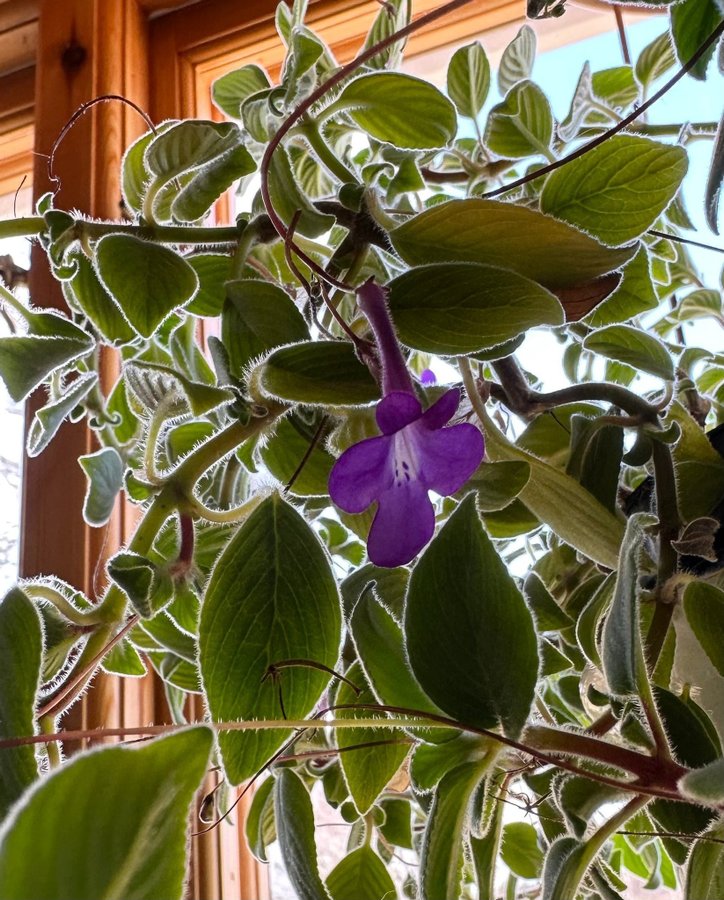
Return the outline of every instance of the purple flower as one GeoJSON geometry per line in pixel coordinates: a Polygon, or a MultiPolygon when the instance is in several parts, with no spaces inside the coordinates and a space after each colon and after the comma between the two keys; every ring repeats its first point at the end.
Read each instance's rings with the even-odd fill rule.
{"type": "Polygon", "coordinates": [[[445,427],[456,411],[460,400],[458,388],[449,390],[424,412],[415,393],[390,321],[383,289],[369,281],[358,290],[359,305],[371,323],[380,351],[384,396],[376,408],[376,420],[383,435],[362,441],[346,450],[333,466],[329,481],[330,496],[335,504],[348,513],[360,513],[377,500],[378,507],[368,538],[369,559],[378,566],[395,567],[409,563],[434,535],[435,512],[428,490],[444,496],[456,493],[480,464],[484,451],[483,435],[476,427],[466,423],[445,427]]]}
{"type": "Polygon", "coordinates": [[[427,386],[436,384],[437,379],[435,373],[431,369],[427,368],[420,373],[420,381],[422,385],[427,386]]]}

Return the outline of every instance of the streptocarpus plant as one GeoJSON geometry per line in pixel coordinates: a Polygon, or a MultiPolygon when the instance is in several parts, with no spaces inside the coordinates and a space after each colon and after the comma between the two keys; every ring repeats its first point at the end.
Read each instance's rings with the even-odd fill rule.
{"type": "MultiPolygon", "coordinates": [[[[249,779],[257,785],[246,826],[250,849],[262,862],[276,840],[299,897],[362,900],[416,895],[427,900],[500,895],[564,900],[619,897],[632,873],[700,900],[720,899],[724,875],[723,649],[724,355],[685,343],[688,320],[724,321],[720,290],[705,286],[688,250],[692,227],[682,194],[691,140],[715,139],[704,207],[715,231],[724,152],[717,123],[655,124],[643,117],[674,82],[693,76],[700,91],[724,24],[717,0],[670,3],[670,27],[629,65],[580,74],[566,119],[556,122],[544,90],[533,79],[535,35],[525,26],[502,56],[492,106],[490,65],[479,41],[454,52],[445,90],[397,70],[405,36],[468,1],[456,0],[411,24],[407,0],[386,1],[357,60],[343,68],[304,22],[304,2],[278,8],[277,27],[288,50],[279,85],[252,64],[222,77],[213,95],[229,122],[162,122],[132,145],[123,159],[124,201],[133,221],[100,223],[55,208],[49,194],[30,218],[0,224],[0,234],[25,234],[41,242],[69,303],[65,314],[39,310],[0,290],[22,333],[0,338],[0,373],[18,401],[42,384],[49,397],[28,433],[28,454],[41,453],[68,417],[86,416],[99,448],[79,461],[88,477],[85,519],[102,527],[120,493],[142,510],[135,535],[108,563],[106,592],[95,599],[49,577],[20,584],[0,604],[0,898],[179,898],[184,887],[189,805],[210,765],[232,789],[210,793],[203,809],[217,823],[249,779]],[[140,726],[127,735],[157,740],[62,757],[62,716],[100,668],[131,678],[153,668],[164,683],[176,726],[140,726]],[[319,870],[310,793],[315,786],[351,827],[348,848],[331,872],[319,870]],[[541,327],[555,332],[569,385],[547,392],[519,362],[525,335],[541,327]],[[246,204],[233,226],[209,226],[203,217],[231,185],[246,204]],[[108,395],[98,382],[99,354],[118,354],[123,374],[108,395]],[[185,698],[202,694],[206,721],[186,722],[185,698]],[[406,883],[394,883],[388,864],[399,855],[410,865],[406,883]],[[201,317],[219,322],[204,348],[197,337],[201,317]],[[504,813],[512,803],[532,814],[513,822],[504,813]]],[[[530,3],[534,17],[565,14],[565,3],[530,3]]]]}

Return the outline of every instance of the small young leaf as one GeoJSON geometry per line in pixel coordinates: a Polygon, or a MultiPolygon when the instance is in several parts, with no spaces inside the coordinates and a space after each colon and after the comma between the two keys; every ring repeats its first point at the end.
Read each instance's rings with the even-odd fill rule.
{"type": "Polygon", "coordinates": [[[347,84],[334,104],[335,110],[345,111],[356,124],[374,138],[400,148],[415,149],[437,149],[446,146],[454,137],[457,127],[457,119],[454,106],[440,91],[431,84],[418,78],[400,73],[379,72],[360,76],[347,84]]]}
{"type": "Polygon", "coordinates": [[[389,306],[401,341],[414,349],[442,355],[463,355],[491,347],[516,337],[531,328],[543,325],[558,325],[563,323],[563,311],[559,302],[549,291],[532,281],[514,272],[474,263],[439,263],[434,265],[414,267],[390,282],[389,306]]]}
{"type": "Polygon", "coordinates": [[[281,853],[289,879],[299,900],[330,900],[330,896],[320,877],[317,862],[317,854],[314,836],[314,822],[312,804],[306,788],[296,773],[289,768],[281,768],[277,775],[275,789],[275,816],[281,853]]]}
{"type": "MultiPolygon", "coordinates": [[[[35,711],[43,650],[43,638],[39,615],[33,604],[21,590],[13,588],[0,603],[0,739],[35,734],[35,711]]],[[[0,821],[9,809],[37,777],[37,764],[33,747],[29,745],[3,750],[0,768],[0,821]]]]}
{"type": "Polygon", "coordinates": [[[643,87],[647,88],[676,64],[676,58],[670,34],[668,29],[652,41],[640,52],[635,64],[635,70],[636,78],[643,87]]]}
{"type": "Polygon", "coordinates": [[[530,77],[536,54],[536,34],[530,26],[524,25],[504,51],[501,59],[497,77],[499,90],[502,95],[519,82],[530,77]]]}
{"type": "Polygon", "coordinates": [[[104,658],[102,664],[103,671],[108,673],[125,677],[144,677],[148,671],[138,651],[129,640],[122,640],[111,649],[104,658]]]}
{"type": "Polygon", "coordinates": [[[107,568],[109,576],[126,594],[137,613],[143,618],[152,618],[171,598],[173,589],[170,577],[161,571],[151,560],[130,551],[120,551],[109,560],[107,568]]]}
{"type": "Polygon", "coordinates": [[[198,287],[198,277],[192,267],[180,256],[168,248],[141,240],[131,235],[121,234],[111,234],[102,238],[96,245],[96,262],[99,276],[106,288],[119,305],[135,330],[145,338],[151,337],[159,325],[176,307],[185,305],[194,295],[198,287]]]}
{"type": "MultiPolygon", "coordinates": [[[[366,50],[382,41],[403,28],[410,22],[411,10],[411,0],[391,0],[381,7],[367,34],[362,50],[366,50]]],[[[393,44],[370,59],[365,65],[372,69],[394,69],[398,68],[407,39],[402,39],[393,44]]]]}
{"type": "Polygon", "coordinates": [[[477,118],[485,103],[490,85],[490,66],[484,48],[478,40],[470,44],[460,48],[452,55],[447,72],[447,93],[453,101],[460,115],[473,119],[477,118]]]}
{"type": "Polygon", "coordinates": [[[504,158],[525,158],[535,154],[549,158],[554,125],[552,113],[548,99],[541,89],[531,81],[523,81],[513,87],[506,96],[503,102],[493,107],[489,114],[485,131],[485,144],[495,153],[504,158]]]}
{"type": "Polygon", "coordinates": [[[604,356],[635,367],[665,380],[674,380],[674,365],[671,357],[663,344],[651,334],[628,325],[611,325],[591,333],[583,342],[584,348],[604,356]]]}
{"type": "MultiPolygon", "coordinates": [[[[601,70],[592,74],[592,86],[593,92],[597,98],[613,109],[622,110],[631,105],[639,97],[639,87],[635,79],[633,70],[630,65],[624,65],[601,70]]],[[[593,116],[597,116],[594,111],[593,116]]]]}
{"type": "Polygon", "coordinates": [[[64,393],[57,399],[38,410],[28,430],[27,441],[27,450],[28,456],[33,457],[39,455],[49,444],[65,420],[71,413],[86,397],[98,380],[97,373],[90,372],[76,379],[64,393]]]}
{"type": "Polygon", "coordinates": [[[485,728],[501,726],[506,734],[517,738],[525,723],[533,698],[538,669],[537,641],[531,616],[519,591],[483,529],[475,509],[474,497],[468,497],[456,510],[415,566],[410,580],[405,611],[405,638],[411,666],[423,689],[440,708],[456,719],[485,728]],[[508,650],[512,641],[516,644],[516,656],[514,665],[508,650]],[[456,602],[451,607],[446,598],[456,596],[456,602]]]}
{"type": "Polygon", "coordinates": [[[3,900],[26,900],[31,897],[46,900],[97,900],[101,897],[128,900],[181,900],[186,873],[188,841],[186,832],[190,803],[206,769],[212,741],[211,731],[204,727],[196,727],[135,747],[107,747],[78,755],[38,783],[16,810],[0,834],[0,882],[3,900]]]}
{"type": "Polygon", "coordinates": [[[639,236],[652,226],[677,193],[688,167],[688,155],[682,147],[665,145],[644,137],[629,135],[616,135],[584,156],[550,174],[545,183],[541,196],[541,211],[578,227],[612,246],[622,245],[639,236]]]}
{"type": "Polygon", "coordinates": [[[241,105],[247,98],[253,94],[270,87],[270,83],[266,73],[259,65],[249,64],[227,73],[214,81],[212,85],[212,100],[219,109],[231,118],[236,119],[241,119],[241,105]]]}
{"type": "Polygon", "coordinates": [[[122,487],[125,468],[123,461],[117,451],[111,447],[105,447],[93,453],[79,457],[78,461],[89,480],[83,510],[84,519],[90,526],[99,527],[106,524],[112,513],[116,498],[122,487]]]}

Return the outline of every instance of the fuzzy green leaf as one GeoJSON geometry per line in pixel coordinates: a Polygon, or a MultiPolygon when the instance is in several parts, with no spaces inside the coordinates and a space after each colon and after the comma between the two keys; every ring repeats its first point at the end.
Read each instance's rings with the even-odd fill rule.
{"type": "Polygon", "coordinates": [[[102,284],[89,259],[80,251],[71,255],[78,272],[66,285],[72,299],[87,317],[105,341],[112,344],[131,342],[137,336],[128,321],[115,301],[102,284]]]}
{"type": "MultiPolygon", "coordinates": [[[[43,638],[39,615],[33,604],[21,590],[13,588],[0,603],[0,739],[35,734],[35,709],[43,650],[43,638]]],[[[37,778],[38,771],[33,747],[29,745],[2,750],[0,772],[0,820],[4,817],[10,807],[37,778]]]]}
{"type": "Polygon", "coordinates": [[[232,119],[241,119],[241,106],[244,101],[253,94],[270,87],[270,83],[266,73],[259,65],[249,64],[227,73],[214,81],[212,85],[212,99],[216,106],[232,119]]]}
{"type": "Polygon", "coordinates": [[[524,25],[504,51],[499,66],[497,78],[499,90],[502,95],[519,82],[530,77],[534,64],[536,52],[536,34],[529,25],[524,25]]]}
{"type": "MultiPolygon", "coordinates": [[[[277,684],[270,677],[263,681],[270,665],[289,659],[306,659],[334,668],[338,657],[341,622],[340,599],[328,557],[306,521],[276,494],[264,501],[240,527],[216,563],[207,588],[199,626],[199,661],[209,709],[214,720],[282,718],[277,684]]],[[[249,777],[274,753],[289,734],[288,730],[240,733],[231,732],[219,734],[219,744],[226,775],[234,785],[249,777]]],[[[309,714],[330,677],[321,670],[305,667],[285,668],[280,675],[286,717],[299,718],[309,714]]]]}
{"type": "Polygon", "coordinates": [[[352,405],[370,402],[379,398],[379,388],[367,369],[357,358],[351,344],[331,341],[307,342],[288,346],[273,352],[260,367],[260,385],[268,394],[287,400],[312,404],[352,405]]]}
{"type": "Polygon", "coordinates": [[[28,325],[28,334],[0,337],[0,375],[12,399],[16,402],[22,401],[52,372],[90,351],[94,345],[91,336],[60,314],[53,312],[34,312],[26,311],[25,315],[28,325]]]}
{"type": "Polygon", "coordinates": [[[674,380],[674,363],[664,345],[654,336],[640,329],[625,325],[610,325],[592,333],[583,341],[584,348],[606,357],[635,367],[665,380],[674,380]]]}
{"type": "Polygon", "coordinates": [[[394,900],[397,896],[395,885],[382,860],[368,845],[362,845],[340,861],[327,878],[327,887],[334,900],[394,900]]]}
{"type": "Polygon", "coordinates": [[[541,196],[541,211],[563,220],[613,246],[622,245],[641,235],[653,225],[675,196],[688,169],[688,156],[683,147],[662,144],[644,137],[629,135],[616,135],[590,152],[553,172],[547,178],[541,196]]]}
{"type": "Polygon", "coordinates": [[[259,280],[235,280],[226,283],[226,297],[222,317],[222,339],[227,351],[232,374],[241,377],[244,369],[253,359],[270,350],[285,344],[306,340],[309,332],[303,317],[288,294],[277,285],[259,280]]]}
{"type": "MultiPolygon", "coordinates": [[[[384,789],[397,772],[409,750],[409,743],[382,743],[378,746],[347,750],[355,745],[371,742],[404,741],[404,732],[387,729],[345,729],[338,729],[336,736],[337,746],[343,751],[340,755],[340,762],[350,794],[360,815],[366,815],[384,789]]],[[[340,682],[334,705],[341,706],[349,704],[373,704],[377,702],[366,680],[360,662],[355,662],[344,675],[362,692],[358,695],[348,683],[340,682]]],[[[370,710],[359,711],[340,709],[335,714],[340,718],[369,718],[370,710]]]]}
{"type": "Polygon", "coordinates": [[[638,585],[638,556],[644,537],[642,529],[655,520],[651,515],[639,513],[629,519],[621,548],[620,564],[612,602],[603,630],[601,656],[609,690],[618,696],[637,695],[640,678],[648,678],[645,667],[639,618],[638,585]]]}
{"type": "Polygon", "coordinates": [[[469,829],[470,815],[469,807],[474,793],[484,774],[486,766],[485,762],[474,762],[464,764],[445,775],[436,790],[426,825],[421,852],[420,887],[422,896],[431,900],[459,897],[464,857],[465,840],[469,829]]]}
{"type": "Polygon", "coordinates": [[[193,299],[185,307],[188,312],[198,316],[217,316],[221,312],[226,295],[225,290],[225,284],[231,277],[231,258],[225,255],[208,253],[188,257],[187,261],[196,273],[199,281],[199,288],[193,299]]]}
{"type": "Polygon", "coordinates": [[[590,315],[587,321],[594,328],[626,321],[658,306],[659,300],[652,280],[648,253],[642,244],[633,259],[624,266],[622,279],[618,286],[590,315]]]}
{"type": "Polygon", "coordinates": [[[676,58],[670,34],[668,29],[652,41],[643,49],[636,60],[635,67],[636,78],[644,87],[648,87],[676,64],[676,58]]]}
{"type": "Polygon", "coordinates": [[[483,529],[475,509],[474,497],[469,497],[459,506],[427,549],[413,570],[407,596],[404,627],[408,654],[413,671],[423,689],[438,706],[455,719],[485,728],[501,726],[507,735],[517,737],[525,724],[533,698],[538,670],[537,643],[532,619],[521,594],[483,529]],[[516,647],[515,661],[510,657],[509,648],[514,642],[516,647]],[[451,595],[457,599],[453,606],[447,601],[451,595]]]}
{"type": "Polygon", "coordinates": [[[185,305],[194,295],[198,287],[198,277],[192,267],[179,255],[168,248],[141,240],[131,235],[113,234],[102,237],[96,246],[96,262],[99,276],[106,288],[116,301],[135,330],[144,337],[150,338],[157,328],[176,307],[185,305]]]}
{"type": "Polygon", "coordinates": [[[704,834],[702,840],[696,842],[690,856],[687,868],[685,900],[720,900],[724,893],[724,825],[720,824],[704,834]]]}
{"type": "Polygon", "coordinates": [[[268,176],[268,187],[273,206],[277,214],[289,228],[299,212],[295,231],[310,238],[316,238],[328,231],[334,224],[334,217],[318,212],[307,195],[301,189],[294,174],[286,148],[282,146],[276,148],[272,156],[268,176]]]}
{"type": "Polygon", "coordinates": [[[563,323],[563,309],[555,296],[536,283],[514,272],[474,263],[439,263],[434,265],[414,267],[390,282],[389,306],[401,341],[414,349],[442,355],[462,355],[489,348],[515,338],[529,329],[540,325],[558,325],[563,323]]]}
{"type": "Polygon", "coordinates": [[[696,638],[712,664],[720,675],[724,676],[724,592],[713,586],[700,581],[696,581],[687,585],[684,595],[683,607],[686,618],[696,638]]]}
{"type": "Polygon", "coordinates": [[[89,525],[100,527],[108,521],[112,513],[116,498],[123,485],[125,466],[118,452],[113,447],[105,447],[93,453],[79,457],[78,461],[89,480],[83,510],[84,519],[89,525]]]}
{"type": "Polygon", "coordinates": [[[38,410],[28,430],[27,441],[27,450],[28,456],[33,457],[38,455],[46,448],[57,432],[64,421],[72,412],[87,396],[99,379],[96,373],[92,372],[84,375],[75,380],[65,392],[57,399],[38,410]]]}
{"type": "Polygon", "coordinates": [[[513,87],[506,96],[505,100],[491,109],[488,118],[484,137],[486,145],[496,154],[505,158],[525,158],[535,154],[549,158],[554,126],[553,117],[549,101],[541,89],[531,81],[523,81],[513,87]]]}
{"type": "Polygon", "coordinates": [[[408,265],[424,265],[432,263],[471,262],[508,269],[549,288],[570,287],[588,282],[604,274],[619,268],[633,256],[635,248],[609,249],[573,227],[527,207],[490,200],[467,199],[450,201],[433,207],[413,217],[390,232],[390,239],[394,249],[408,265]]]}
{"type": "Polygon", "coordinates": [[[543,854],[538,843],[537,832],[533,826],[525,822],[511,822],[504,826],[501,853],[501,858],[511,871],[521,878],[532,879],[539,877],[543,862],[543,854]]]}
{"type": "Polygon", "coordinates": [[[281,852],[288,876],[299,900],[330,900],[330,896],[320,877],[317,864],[317,855],[314,833],[314,822],[312,804],[306,788],[294,770],[283,768],[278,773],[275,788],[275,816],[281,852]]]}
{"type": "Polygon", "coordinates": [[[344,110],[357,125],[375,139],[405,149],[436,149],[446,146],[454,136],[457,128],[457,119],[453,105],[436,87],[418,78],[400,73],[380,72],[360,76],[347,84],[334,104],[335,109],[344,110]]]}
{"type": "MultiPolygon", "coordinates": [[[[688,61],[722,21],[722,11],[713,0],[683,0],[683,2],[673,5],[670,13],[673,42],[679,62],[683,64],[688,61]]],[[[695,78],[703,81],[706,77],[706,70],[715,50],[715,45],[712,45],[697,62],[690,73],[695,78]]]]}
{"type": "Polygon", "coordinates": [[[101,897],[111,900],[180,900],[183,892],[187,861],[187,820],[191,800],[204,775],[212,743],[211,730],[197,727],[136,747],[108,747],[79,755],[39,782],[7,822],[0,836],[0,895],[3,900],[27,900],[32,897],[47,900],[97,900],[101,897]]]}
{"type": "Polygon", "coordinates": [[[447,93],[454,103],[460,115],[473,119],[479,115],[485,103],[490,85],[490,65],[483,46],[478,40],[470,44],[460,48],[452,55],[447,72],[447,93]]]}

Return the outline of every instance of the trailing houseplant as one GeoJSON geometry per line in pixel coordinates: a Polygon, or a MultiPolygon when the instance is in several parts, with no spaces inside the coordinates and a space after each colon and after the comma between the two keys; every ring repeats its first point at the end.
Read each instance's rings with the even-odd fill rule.
{"type": "MultiPolygon", "coordinates": [[[[496,78],[501,99],[490,108],[491,67],[479,41],[457,50],[449,63],[446,91],[397,70],[407,35],[470,1],[456,0],[411,23],[408,0],[386,0],[357,59],[344,67],[304,22],[305,2],[277,8],[276,27],[288,50],[278,85],[251,64],[216,81],[213,99],[230,120],[161,122],[128,148],[121,168],[127,220],[101,223],[54,207],[52,194],[40,199],[35,216],[0,223],[0,235],[26,235],[40,241],[68,302],[66,313],[44,311],[0,288],[17,333],[0,338],[0,374],[16,401],[43,385],[48,397],[28,432],[27,453],[42,453],[66,419],[87,418],[99,448],[78,461],[88,476],[85,520],[102,528],[120,495],[141,510],[135,534],[106,564],[107,588],[97,599],[51,577],[21,583],[0,602],[0,898],[174,898],[182,894],[188,832],[221,826],[242,786],[256,785],[246,829],[251,850],[261,861],[276,840],[299,897],[362,900],[396,896],[493,898],[505,871],[508,896],[613,898],[624,889],[629,872],[668,886],[683,884],[690,900],[720,897],[724,876],[723,650],[724,454],[724,356],[686,344],[683,326],[692,317],[723,322],[720,290],[705,286],[688,251],[692,226],[681,194],[692,140],[714,141],[705,212],[715,232],[724,147],[717,123],[647,125],[645,113],[678,79],[694,77],[701,90],[724,25],[719,0],[667,2],[672,26],[628,65],[580,73],[568,116],[558,123],[533,73],[535,34],[524,26],[504,52],[496,78]],[[137,678],[151,666],[163,680],[176,725],[120,730],[135,743],[62,757],[62,740],[97,734],[60,732],[62,717],[99,670],[137,678]],[[350,825],[348,852],[324,878],[318,869],[310,792],[315,784],[350,825]],[[569,386],[544,392],[515,356],[528,331],[542,326],[556,333],[569,386]],[[216,200],[234,184],[249,202],[232,226],[204,222],[216,200]],[[202,805],[203,822],[188,824],[190,804],[210,766],[220,781],[202,805]],[[116,385],[104,393],[98,375],[100,354],[116,354],[122,366],[116,385]],[[418,864],[397,888],[387,866],[399,853],[418,864]],[[205,722],[185,721],[188,694],[203,696],[205,722]],[[446,386],[430,375],[441,359],[454,368],[446,386]],[[532,816],[505,823],[508,804],[522,806],[532,816]],[[201,342],[199,321],[215,321],[201,342]]],[[[566,14],[562,0],[528,3],[533,17],[566,14]]]]}

